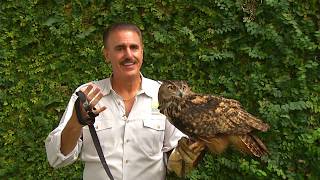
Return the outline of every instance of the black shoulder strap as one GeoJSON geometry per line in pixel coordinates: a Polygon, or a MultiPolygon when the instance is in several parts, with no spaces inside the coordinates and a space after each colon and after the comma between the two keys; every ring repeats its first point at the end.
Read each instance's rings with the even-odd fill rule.
{"type": "Polygon", "coordinates": [[[95,117],[99,115],[97,114],[95,114],[90,107],[85,95],[82,91],[78,91],[76,94],[78,95],[78,97],[75,103],[75,107],[77,118],[80,124],[84,125],[88,125],[91,136],[93,140],[94,145],[98,154],[100,160],[102,164],[105,171],[110,179],[110,180],[114,180],[114,179],[109,168],[107,164],[101,147],[100,142],[95,129],[93,125],[95,121],[95,117]],[[81,113],[81,108],[83,108],[84,108],[88,115],[87,117],[83,117],[81,113]],[[82,107],[81,106],[80,103],[82,103],[82,107]]]}

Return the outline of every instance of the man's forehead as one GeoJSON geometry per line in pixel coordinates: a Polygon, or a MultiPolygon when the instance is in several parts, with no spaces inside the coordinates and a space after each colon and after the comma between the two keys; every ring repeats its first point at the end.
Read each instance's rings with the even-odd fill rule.
{"type": "Polygon", "coordinates": [[[118,30],[111,32],[109,36],[108,40],[112,39],[116,39],[116,40],[124,38],[124,39],[129,38],[136,39],[140,40],[140,37],[138,33],[134,31],[130,30],[118,30]]]}
{"type": "Polygon", "coordinates": [[[112,43],[113,46],[126,45],[141,45],[141,39],[138,33],[134,31],[128,30],[118,30],[113,32],[111,32],[109,37],[107,41],[108,44],[111,45],[110,43],[112,43]]]}

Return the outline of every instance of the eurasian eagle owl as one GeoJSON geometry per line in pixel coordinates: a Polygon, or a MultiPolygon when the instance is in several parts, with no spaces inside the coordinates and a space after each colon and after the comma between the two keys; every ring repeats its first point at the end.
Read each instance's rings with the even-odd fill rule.
{"type": "Polygon", "coordinates": [[[264,132],[268,130],[269,125],[263,122],[259,119],[250,114],[242,108],[240,103],[236,100],[210,95],[199,94],[192,92],[186,81],[164,81],[160,87],[158,97],[160,112],[166,116],[172,124],[182,132],[187,135],[192,139],[203,141],[211,152],[218,154],[223,152],[227,148],[230,143],[242,152],[248,153],[253,155],[259,157],[267,153],[267,148],[258,137],[253,134],[253,130],[259,130],[264,132]]]}

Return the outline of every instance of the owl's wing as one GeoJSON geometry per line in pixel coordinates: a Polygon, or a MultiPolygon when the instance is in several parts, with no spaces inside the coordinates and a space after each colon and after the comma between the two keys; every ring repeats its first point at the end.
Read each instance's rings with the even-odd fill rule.
{"type": "Polygon", "coordinates": [[[219,135],[245,134],[255,129],[265,131],[269,128],[269,126],[247,112],[243,109],[238,101],[221,97],[214,96],[208,95],[201,95],[193,94],[185,97],[183,101],[180,101],[182,109],[181,109],[179,117],[178,116],[182,128],[185,133],[192,136],[209,137],[215,137],[219,135]]]}

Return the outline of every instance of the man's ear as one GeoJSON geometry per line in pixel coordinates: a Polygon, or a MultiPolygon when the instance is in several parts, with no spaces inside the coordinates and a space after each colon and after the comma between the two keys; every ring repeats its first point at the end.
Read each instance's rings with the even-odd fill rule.
{"type": "Polygon", "coordinates": [[[107,48],[103,48],[103,55],[105,59],[105,60],[108,64],[110,61],[110,59],[108,57],[108,53],[107,48]]]}

